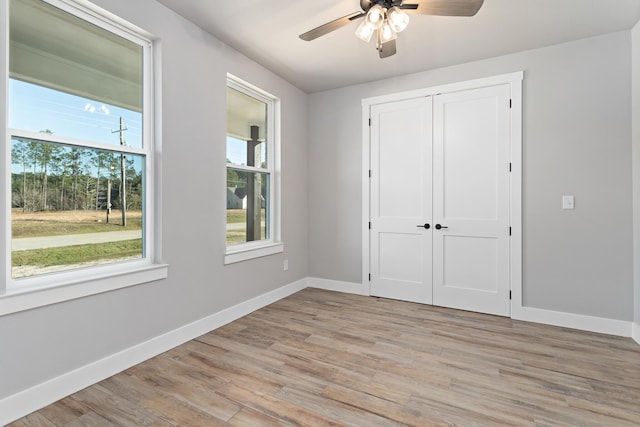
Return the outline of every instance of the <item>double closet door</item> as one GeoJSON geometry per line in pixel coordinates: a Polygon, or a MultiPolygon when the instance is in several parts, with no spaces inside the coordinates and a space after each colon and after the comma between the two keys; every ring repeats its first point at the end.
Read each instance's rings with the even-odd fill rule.
{"type": "Polygon", "coordinates": [[[370,201],[370,247],[371,295],[506,316],[510,315],[509,249],[510,241],[509,209],[510,181],[510,88],[508,84],[490,87],[380,104],[371,106],[370,148],[371,158],[370,201]]]}

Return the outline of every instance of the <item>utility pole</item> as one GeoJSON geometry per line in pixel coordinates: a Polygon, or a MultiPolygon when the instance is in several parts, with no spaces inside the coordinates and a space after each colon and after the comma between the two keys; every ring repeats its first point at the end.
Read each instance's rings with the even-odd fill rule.
{"type": "MultiPolygon", "coordinates": [[[[122,153],[120,154],[121,172],[121,184],[120,197],[122,217],[122,226],[126,228],[126,156],[122,153]]],[[[119,130],[112,131],[112,133],[119,133],[119,137],[120,145],[122,146],[126,145],[124,137],[124,132],[129,129],[124,125],[124,120],[121,115],[119,122],[119,130]]]]}
{"type": "Polygon", "coordinates": [[[111,203],[111,177],[108,178],[107,191],[107,206],[106,223],[109,223],[109,216],[111,212],[111,208],[112,204],[111,203]]]}

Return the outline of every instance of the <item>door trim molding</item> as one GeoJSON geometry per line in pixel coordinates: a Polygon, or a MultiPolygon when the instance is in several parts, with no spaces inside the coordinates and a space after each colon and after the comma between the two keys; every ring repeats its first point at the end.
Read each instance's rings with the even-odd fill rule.
{"type": "Polygon", "coordinates": [[[369,229],[370,213],[370,180],[369,173],[371,165],[370,158],[370,113],[372,105],[449,93],[505,84],[510,84],[512,104],[511,108],[510,127],[511,131],[510,150],[512,169],[510,184],[510,219],[512,231],[510,246],[510,284],[512,293],[511,308],[511,317],[523,316],[522,291],[522,92],[524,75],[523,71],[505,74],[402,92],[362,99],[362,282],[363,288],[368,290],[371,296],[369,276],[370,270],[370,233],[369,229]]]}

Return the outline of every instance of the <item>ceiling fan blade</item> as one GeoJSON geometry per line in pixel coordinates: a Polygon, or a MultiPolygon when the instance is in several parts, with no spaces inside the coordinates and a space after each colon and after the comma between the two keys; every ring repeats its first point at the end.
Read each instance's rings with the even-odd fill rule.
{"type": "Polygon", "coordinates": [[[346,25],[355,20],[365,16],[365,13],[361,12],[355,12],[345,16],[329,22],[302,34],[299,36],[302,40],[309,41],[313,40],[321,36],[325,35],[346,25]]]}
{"type": "Polygon", "coordinates": [[[382,43],[378,50],[379,50],[379,54],[380,58],[386,58],[396,54],[396,41],[395,39],[385,43],[382,43]]]}
{"type": "Polygon", "coordinates": [[[476,14],[483,4],[484,0],[412,0],[410,4],[402,4],[400,8],[404,9],[407,13],[414,13],[426,15],[453,16],[472,16],[476,14]],[[417,9],[412,8],[414,4],[418,6],[417,9]]]}

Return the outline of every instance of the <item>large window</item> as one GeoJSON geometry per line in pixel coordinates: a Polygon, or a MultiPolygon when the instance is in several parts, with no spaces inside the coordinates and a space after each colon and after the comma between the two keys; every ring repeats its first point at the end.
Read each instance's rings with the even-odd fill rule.
{"type": "Polygon", "coordinates": [[[6,155],[10,160],[10,170],[4,171],[10,188],[6,188],[9,222],[5,289],[0,289],[0,296],[63,284],[76,283],[147,267],[154,263],[153,226],[154,158],[151,67],[152,42],[121,23],[113,22],[71,0],[8,0],[9,22],[7,94],[6,155]]]}
{"type": "Polygon", "coordinates": [[[254,87],[240,80],[230,76],[228,80],[227,93],[227,126],[226,149],[227,174],[226,185],[227,220],[226,225],[227,263],[234,262],[282,251],[282,246],[279,240],[277,175],[277,99],[254,87]]]}

